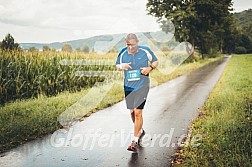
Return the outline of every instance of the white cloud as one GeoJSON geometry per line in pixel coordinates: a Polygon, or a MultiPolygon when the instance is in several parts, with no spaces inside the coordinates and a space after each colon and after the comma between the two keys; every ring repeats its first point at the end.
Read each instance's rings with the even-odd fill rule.
{"type": "MultiPolygon", "coordinates": [[[[154,17],[146,15],[146,6],[147,0],[129,0],[125,1],[111,0],[56,0],[0,0],[0,41],[7,33],[11,33],[18,42],[46,42],[63,41],[84,38],[102,34],[109,34],[146,31],[155,31],[159,29],[158,25],[154,17]]],[[[238,0],[234,0],[235,13],[252,7],[252,1],[238,0]]]]}
{"type": "Polygon", "coordinates": [[[95,35],[101,34],[116,33],[131,31],[154,31],[159,29],[158,25],[155,18],[151,16],[146,16],[145,5],[148,0],[137,0],[139,1],[131,0],[124,1],[110,0],[60,0],[62,1],[54,0],[8,0],[10,1],[0,0],[0,39],[4,37],[8,32],[13,34],[14,38],[21,42],[47,42],[71,40],[72,39],[89,37],[95,35]],[[131,23],[135,26],[130,26],[131,23]],[[26,36],[28,32],[29,36],[26,36]]]}
{"type": "Polygon", "coordinates": [[[233,4],[234,12],[240,12],[248,9],[252,9],[252,1],[244,0],[233,0],[233,4]]]}

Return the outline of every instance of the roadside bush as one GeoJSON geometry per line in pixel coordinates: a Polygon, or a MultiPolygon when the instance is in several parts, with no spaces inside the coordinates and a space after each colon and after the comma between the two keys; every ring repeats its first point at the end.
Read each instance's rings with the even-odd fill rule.
{"type": "Polygon", "coordinates": [[[235,53],[238,54],[246,54],[247,53],[247,49],[244,47],[240,46],[235,48],[235,53]]]}

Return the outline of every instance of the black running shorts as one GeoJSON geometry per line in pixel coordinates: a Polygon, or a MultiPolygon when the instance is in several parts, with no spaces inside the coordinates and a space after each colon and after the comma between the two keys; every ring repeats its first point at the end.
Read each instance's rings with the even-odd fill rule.
{"type": "Polygon", "coordinates": [[[124,91],[125,93],[125,97],[126,101],[127,109],[132,109],[136,108],[139,109],[143,109],[145,105],[147,97],[149,90],[148,86],[146,89],[146,87],[144,88],[140,88],[139,90],[135,91],[124,91]]]}

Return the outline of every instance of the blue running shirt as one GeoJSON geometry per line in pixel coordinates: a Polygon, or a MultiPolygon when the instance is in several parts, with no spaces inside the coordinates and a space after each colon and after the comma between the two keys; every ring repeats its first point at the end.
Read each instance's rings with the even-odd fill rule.
{"type": "Polygon", "coordinates": [[[143,46],[138,46],[138,52],[132,55],[133,54],[128,54],[127,47],[123,48],[119,53],[116,61],[116,65],[123,63],[130,63],[131,61],[130,67],[131,65],[132,69],[124,70],[124,87],[125,91],[136,91],[140,89],[141,88],[149,88],[150,83],[149,80],[149,75],[145,76],[146,75],[141,74],[141,70],[140,68],[149,66],[149,62],[151,63],[155,61],[157,61],[157,57],[154,54],[150,49],[149,47],[143,46]]]}

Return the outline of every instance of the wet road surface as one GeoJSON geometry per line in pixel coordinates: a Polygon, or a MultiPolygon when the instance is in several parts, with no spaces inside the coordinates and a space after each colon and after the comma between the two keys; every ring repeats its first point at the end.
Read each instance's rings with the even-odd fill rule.
{"type": "MultiPolygon", "coordinates": [[[[129,111],[126,109],[125,100],[110,107],[93,114],[89,117],[85,118],[83,122],[78,122],[69,129],[61,129],[41,139],[35,140],[0,155],[0,167],[34,167],[40,167],[59,166],[57,167],[102,166],[159,166],[161,167],[170,166],[172,158],[171,157],[182,140],[188,132],[188,127],[191,123],[198,115],[198,109],[203,105],[209,94],[220,77],[230,57],[226,57],[178,78],[163,84],[150,90],[145,108],[143,113],[144,121],[144,127],[146,134],[143,139],[142,146],[138,148],[138,153],[133,153],[125,150],[130,143],[130,137],[133,133],[133,125],[130,118],[129,111]]],[[[193,143],[188,143],[197,145],[200,139],[200,135],[190,137],[195,139],[193,143]]]]}

